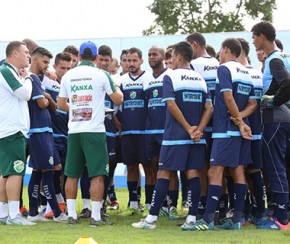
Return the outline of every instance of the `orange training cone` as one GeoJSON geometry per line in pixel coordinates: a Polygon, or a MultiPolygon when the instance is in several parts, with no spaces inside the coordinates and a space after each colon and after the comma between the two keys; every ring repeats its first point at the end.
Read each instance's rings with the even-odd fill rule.
{"type": "Polygon", "coordinates": [[[79,238],[74,244],[97,244],[97,242],[91,237],[87,236],[83,236],[79,238]]]}

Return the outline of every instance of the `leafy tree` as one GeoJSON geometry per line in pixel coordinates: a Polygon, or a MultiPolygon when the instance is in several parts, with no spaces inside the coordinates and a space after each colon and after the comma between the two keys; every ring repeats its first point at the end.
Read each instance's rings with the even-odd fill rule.
{"type": "Polygon", "coordinates": [[[185,34],[195,32],[209,33],[213,32],[242,31],[246,30],[242,22],[246,19],[255,19],[272,21],[273,15],[273,9],[276,9],[276,0],[155,0],[152,4],[148,6],[149,10],[156,15],[155,23],[146,30],[143,31],[143,35],[152,35],[156,34],[160,35],[165,34],[185,34]]]}

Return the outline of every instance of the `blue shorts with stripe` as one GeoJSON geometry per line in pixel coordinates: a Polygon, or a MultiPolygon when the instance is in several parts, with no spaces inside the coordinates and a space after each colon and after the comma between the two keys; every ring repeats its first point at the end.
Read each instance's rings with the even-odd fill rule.
{"type": "Polygon", "coordinates": [[[107,151],[108,149],[109,162],[115,162],[116,156],[116,136],[108,136],[108,133],[107,136],[107,151]]]}
{"type": "Polygon", "coordinates": [[[252,140],[251,143],[251,164],[248,165],[247,168],[252,169],[262,169],[263,165],[262,156],[262,140],[252,140]]]}
{"type": "Polygon", "coordinates": [[[234,168],[239,166],[240,165],[248,165],[251,161],[251,142],[250,140],[246,140],[239,136],[231,136],[233,137],[225,138],[214,138],[213,142],[210,162],[210,166],[218,166],[229,167],[234,168]]]}
{"type": "Polygon", "coordinates": [[[163,134],[147,134],[145,135],[146,143],[146,153],[149,159],[151,159],[158,156],[159,158],[160,153],[163,136],[163,134]]]}
{"type": "MultiPolygon", "coordinates": [[[[182,171],[188,170],[192,169],[199,170],[205,169],[205,155],[206,145],[205,143],[201,144],[187,144],[178,144],[172,145],[171,143],[167,143],[163,141],[161,148],[159,164],[159,169],[163,170],[182,171]]],[[[192,140],[188,140],[189,142],[192,140]]]]}
{"type": "Polygon", "coordinates": [[[64,168],[67,152],[67,138],[65,137],[54,137],[54,155],[53,153],[54,161],[54,165],[62,164],[63,168],[64,168]]]}
{"type": "Polygon", "coordinates": [[[44,133],[35,133],[31,135],[28,141],[30,155],[29,166],[33,168],[34,169],[54,169],[54,158],[53,160],[54,144],[53,137],[52,133],[46,132],[42,132],[44,133]]]}

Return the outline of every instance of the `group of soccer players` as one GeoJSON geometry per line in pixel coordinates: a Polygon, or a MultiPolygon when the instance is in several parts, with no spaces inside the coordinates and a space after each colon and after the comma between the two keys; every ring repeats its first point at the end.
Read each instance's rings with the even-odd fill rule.
{"type": "MultiPolygon", "coordinates": [[[[38,222],[48,222],[50,217],[56,222],[74,224],[79,223],[79,218],[92,217],[90,224],[95,226],[112,224],[106,220],[106,203],[109,199],[109,210],[120,209],[114,187],[114,171],[118,162],[123,162],[127,167],[127,181],[129,197],[128,208],[119,215],[126,216],[141,214],[146,218],[131,225],[135,228],[154,229],[158,217],[166,216],[170,219],[182,219],[177,212],[179,186],[178,171],[182,181],[184,210],[188,206],[188,213],[180,228],[186,231],[213,230],[216,223],[220,229],[241,229],[247,220],[262,229],[289,230],[288,213],[289,196],[287,174],[287,162],[289,166],[290,110],[290,57],[279,50],[275,44],[276,36],[274,27],[269,22],[260,22],[252,28],[254,46],[257,51],[263,50],[263,70],[251,67],[249,57],[249,42],[241,38],[229,38],[223,41],[218,57],[209,56],[205,38],[200,32],[189,35],[185,40],[171,46],[165,50],[158,46],[152,46],[148,51],[148,62],[153,71],[142,70],[143,59],[141,50],[134,47],[123,51],[120,57],[122,73],[110,74],[114,62],[111,48],[104,45],[94,52],[94,46],[86,44],[96,57],[95,65],[114,81],[123,93],[123,104],[117,107],[108,93],[104,100],[106,117],[105,122],[109,163],[108,172],[104,179],[104,191],[101,203],[100,217],[90,206],[90,180],[87,166],[82,173],[81,188],[84,208],[78,217],[72,199],[72,172],[64,191],[66,178],[63,174],[67,151],[68,121],[89,121],[92,113],[89,109],[75,109],[68,118],[68,112],[60,109],[57,104],[63,76],[78,64],[78,52],[84,56],[84,50],[69,46],[55,57],[54,71],[47,70],[52,56],[49,51],[36,45],[30,40],[25,43],[31,53],[29,73],[22,67],[16,67],[18,75],[32,82],[31,95],[28,100],[30,123],[28,135],[29,166],[33,169],[28,187],[29,201],[29,212],[27,220],[14,209],[18,201],[12,206],[9,199],[0,198],[0,224],[21,225],[32,225],[38,222]],[[145,173],[145,208],[140,204],[140,163],[145,173]],[[268,209],[264,210],[266,189],[267,193],[268,209]],[[66,203],[68,208],[67,215],[65,209],[66,203]]],[[[68,98],[71,105],[90,103],[93,97],[90,85],[77,86],[71,83],[71,92],[85,90],[85,95],[68,98]]],[[[0,68],[2,78],[8,81],[7,69],[11,69],[8,52],[7,60],[0,68]]],[[[0,163],[1,181],[7,180],[12,173],[0,163]]],[[[5,135],[1,132],[1,160],[5,158],[5,135]]],[[[8,82],[13,92],[18,87],[8,82]]],[[[22,170],[17,173],[21,176],[25,174],[22,170]]]]}

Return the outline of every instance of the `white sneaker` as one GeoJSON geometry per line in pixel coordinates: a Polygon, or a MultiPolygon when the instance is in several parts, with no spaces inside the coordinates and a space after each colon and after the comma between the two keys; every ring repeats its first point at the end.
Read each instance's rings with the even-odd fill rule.
{"type": "Polygon", "coordinates": [[[0,225],[5,225],[7,221],[7,218],[9,217],[3,217],[5,218],[0,218],[0,225]]]}
{"type": "Polygon", "coordinates": [[[136,228],[145,229],[155,229],[156,227],[156,222],[148,223],[148,221],[147,223],[145,219],[141,219],[141,221],[137,223],[133,223],[132,226],[132,227],[136,228]]]}
{"type": "Polygon", "coordinates": [[[38,215],[34,216],[28,216],[27,219],[28,220],[35,223],[38,222],[50,222],[49,219],[48,219],[44,217],[39,213],[38,215]]]}
{"type": "Polygon", "coordinates": [[[10,217],[7,218],[6,224],[9,225],[30,225],[28,226],[36,225],[36,223],[30,221],[24,218],[21,214],[17,214],[17,215],[14,219],[10,219],[10,217]]]}
{"type": "Polygon", "coordinates": [[[68,223],[68,216],[66,214],[62,213],[61,212],[60,216],[56,217],[53,217],[53,221],[59,223],[68,223]]]}

